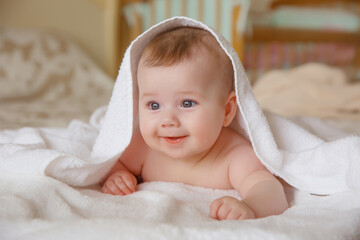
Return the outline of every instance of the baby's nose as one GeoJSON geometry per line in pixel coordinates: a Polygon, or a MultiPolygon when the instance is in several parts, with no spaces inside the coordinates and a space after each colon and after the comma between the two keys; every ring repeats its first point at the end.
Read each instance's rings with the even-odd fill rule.
{"type": "Polygon", "coordinates": [[[177,117],[174,113],[170,112],[169,112],[165,114],[164,115],[161,123],[161,127],[165,128],[168,127],[179,127],[180,125],[179,119],[177,117]]]}

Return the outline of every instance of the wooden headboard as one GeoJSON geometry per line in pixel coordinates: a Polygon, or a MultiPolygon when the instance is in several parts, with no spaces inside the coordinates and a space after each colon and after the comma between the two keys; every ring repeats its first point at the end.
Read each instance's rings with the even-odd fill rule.
{"type": "Polygon", "coordinates": [[[119,42],[120,36],[120,18],[121,0],[0,0],[0,26],[5,26],[25,28],[37,28],[57,30],[61,31],[71,36],[77,43],[81,47],[87,52],[89,56],[111,76],[115,78],[122,57],[121,55],[119,42]]]}

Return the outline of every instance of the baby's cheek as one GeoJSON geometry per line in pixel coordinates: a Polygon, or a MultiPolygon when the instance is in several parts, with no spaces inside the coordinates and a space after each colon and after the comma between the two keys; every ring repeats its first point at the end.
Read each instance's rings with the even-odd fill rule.
{"type": "Polygon", "coordinates": [[[146,143],[149,141],[149,137],[151,136],[152,129],[151,131],[151,123],[150,125],[149,121],[140,121],[140,132],[146,143]]]}
{"type": "Polygon", "coordinates": [[[213,124],[209,124],[209,122],[202,122],[204,123],[197,124],[194,128],[195,132],[196,130],[196,135],[198,136],[199,140],[203,142],[204,143],[210,144],[215,142],[219,135],[220,131],[219,127],[213,124]]]}

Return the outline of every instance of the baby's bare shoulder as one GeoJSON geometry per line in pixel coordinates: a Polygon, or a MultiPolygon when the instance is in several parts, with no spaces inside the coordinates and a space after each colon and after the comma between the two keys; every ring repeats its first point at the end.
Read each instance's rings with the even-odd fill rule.
{"type": "Polygon", "coordinates": [[[258,158],[255,153],[250,141],[240,134],[230,129],[226,134],[226,138],[228,142],[228,147],[224,153],[224,157],[231,167],[240,168],[244,169],[263,168],[263,166],[258,158]]]}
{"type": "Polygon", "coordinates": [[[222,139],[223,137],[224,141],[223,139],[223,145],[225,146],[224,151],[225,149],[224,153],[227,155],[231,155],[236,152],[238,153],[243,152],[252,151],[252,146],[250,142],[245,137],[231,129],[226,129],[223,133],[222,139]]]}

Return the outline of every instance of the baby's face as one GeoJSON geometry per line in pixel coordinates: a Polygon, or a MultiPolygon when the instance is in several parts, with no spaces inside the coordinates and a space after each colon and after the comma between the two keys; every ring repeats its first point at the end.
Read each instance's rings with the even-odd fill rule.
{"type": "Polygon", "coordinates": [[[210,57],[204,56],[200,58],[195,57],[176,64],[171,66],[148,67],[144,66],[140,63],[138,71],[139,101],[139,112],[140,130],[143,137],[148,146],[153,149],[161,152],[172,158],[179,159],[185,159],[200,156],[210,150],[211,146],[215,143],[222,129],[225,115],[225,105],[228,94],[223,86],[223,74],[217,70],[219,66],[216,60],[210,57]]]}

